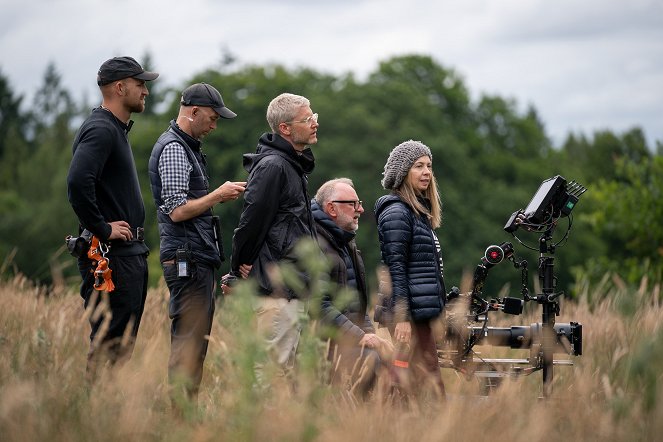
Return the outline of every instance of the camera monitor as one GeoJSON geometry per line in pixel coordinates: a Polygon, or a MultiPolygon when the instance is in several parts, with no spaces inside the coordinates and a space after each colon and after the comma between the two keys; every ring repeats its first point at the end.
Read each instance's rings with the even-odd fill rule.
{"type": "Polygon", "coordinates": [[[554,202],[559,198],[560,192],[564,191],[566,183],[565,179],[559,175],[543,181],[536,193],[524,211],[524,215],[531,224],[542,224],[551,214],[547,213],[554,202]]]}
{"type": "Polygon", "coordinates": [[[504,227],[505,232],[513,233],[518,227],[521,221],[520,216],[525,217],[525,222],[531,227],[543,227],[553,221],[557,218],[562,217],[569,216],[581,196],[587,189],[579,183],[572,181],[568,183],[562,176],[558,175],[542,182],[539,188],[525,209],[514,212],[504,227]]]}

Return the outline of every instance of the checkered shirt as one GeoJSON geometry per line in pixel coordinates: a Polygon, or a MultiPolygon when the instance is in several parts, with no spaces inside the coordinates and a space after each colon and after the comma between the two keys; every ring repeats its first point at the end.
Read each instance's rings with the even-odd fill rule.
{"type": "Polygon", "coordinates": [[[171,214],[173,210],[187,202],[187,195],[189,188],[189,178],[193,167],[190,163],[182,145],[177,142],[171,142],[165,146],[159,159],[158,168],[159,174],[161,178],[162,188],[161,197],[164,203],[158,207],[164,214],[171,214]]]}

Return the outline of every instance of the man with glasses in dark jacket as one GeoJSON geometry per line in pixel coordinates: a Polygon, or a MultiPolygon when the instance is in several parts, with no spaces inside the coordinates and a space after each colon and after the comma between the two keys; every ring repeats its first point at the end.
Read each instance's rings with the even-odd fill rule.
{"type": "Polygon", "coordinates": [[[369,301],[363,260],[355,242],[355,238],[360,216],[365,211],[349,178],[338,178],[326,182],[320,187],[311,203],[319,245],[330,261],[330,290],[322,296],[320,311],[321,321],[325,329],[325,335],[331,336],[328,358],[332,363],[332,382],[337,385],[347,385],[352,393],[361,398],[366,398],[374,385],[381,365],[379,351],[390,351],[391,343],[377,336],[367,313],[369,301]]]}
{"type": "Polygon", "coordinates": [[[266,117],[272,132],[261,135],[255,154],[245,154],[243,159],[244,167],[249,173],[242,212],[238,226],[234,231],[231,265],[231,274],[243,278],[253,277],[258,284],[257,319],[258,331],[265,339],[271,356],[287,376],[293,367],[301,330],[299,318],[306,312],[306,301],[301,294],[270,279],[271,267],[284,262],[297,263],[294,248],[302,238],[314,239],[315,235],[307,188],[308,178],[314,167],[314,155],[308,146],[317,143],[318,115],[312,112],[309,100],[305,97],[284,92],[272,100],[268,107],[266,117]]]}

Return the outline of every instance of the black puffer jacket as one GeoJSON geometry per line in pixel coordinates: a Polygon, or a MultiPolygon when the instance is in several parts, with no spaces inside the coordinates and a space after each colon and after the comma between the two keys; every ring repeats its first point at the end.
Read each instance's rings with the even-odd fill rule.
{"type": "MultiPolygon", "coordinates": [[[[267,273],[269,266],[276,262],[284,261],[297,262],[293,250],[297,242],[304,237],[315,239],[315,234],[307,189],[308,180],[307,175],[314,169],[314,159],[311,149],[306,149],[302,155],[298,155],[291,144],[280,136],[272,133],[265,133],[261,137],[255,154],[244,154],[243,159],[244,168],[249,172],[244,198],[244,205],[238,226],[234,232],[231,265],[232,272],[237,274],[241,264],[253,265],[250,276],[256,278],[262,294],[298,298],[297,294],[287,288],[284,293],[275,293],[267,273]]],[[[302,273],[302,278],[307,281],[307,276],[302,273]]]]}
{"type": "Polygon", "coordinates": [[[341,229],[337,226],[319,206],[316,201],[312,200],[311,205],[320,248],[331,262],[330,280],[339,287],[346,287],[356,289],[356,297],[345,301],[343,305],[339,305],[336,296],[336,291],[324,294],[321,301],[321,318],[324,323],[328,324],[338,331],[335,340],[349,340],[356,344],[367,333],[376,333],[367,314],[368,298],[363,260],[354,240],[355,234],[341,229]]]}
{"type": "Polygon", "coordinates": [[[382,259],[388,268],[391,279],[392,296],[386,309],[393,311],[396,305],[406,306],[402,320],[410,319],[416,322],[428,321],[439,316],[444,306],[445,287],[440,266],[440,256],[436,247],[434,233],[427,219],[416,215],[408,205],[395,195],[386,195],[377,200],[375,208],[382,259]]]}

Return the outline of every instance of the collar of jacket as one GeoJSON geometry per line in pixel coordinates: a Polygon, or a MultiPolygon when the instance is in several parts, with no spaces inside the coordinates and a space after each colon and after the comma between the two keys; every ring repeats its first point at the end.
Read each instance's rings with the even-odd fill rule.
{"type": "Polygon", "coordinates": [[[170,128],[174,131],[187,143],[188,147],[195,151],[200,151],[202,143],[200,140],[197,140],[182,130],[177,124],[175,120],[170,120],[170,128]]]}
{"type": "Polygon", "coordinates": [[[430,199],[421,195],[418,195],[417,198],[418,201],[430,212],[432,209],[432,205],[430,199]]]}
{"type": "Polygon", "coordinates": [[[311,209],[315,222],[322,227],[325,231],[329,233],[330,238],[336,243],[338,247],[344,247],[355,238],[356,234],[353,232],[349,232],[338,227],[333,221],[322,209],[314,198],[311,201],[311,209]]]}
{"type": "Polygon", "coordinates": [[[310,174],[313,170],[315,166],[315,160],[311,148],[306,148],[300,155],[296,152],[292,144],[277,134],[271,133],[265,133],[260,138],[255,154],[247,154],[243,155],[243,164],[246,170],[250,172],[253,167],[263,158],[268,155],[278,155],[287,160],[295,169],[300,174],[310,174]]]}
{"type": "MultiPolygon", "coordinates": [[[[386,195],[379,197],[375,204],[374,209],[376,220],[378,219],[380,213],[389,205],[398,202],[403,203],[407,207],[410,212],[412,212],[410,206],[401,199],[396,193],[391,193],[386,195]]],[[[429,198],[419,195],[417,198],[420,203],[426,208],[430,211],[432,206],[429,198]]]]}

